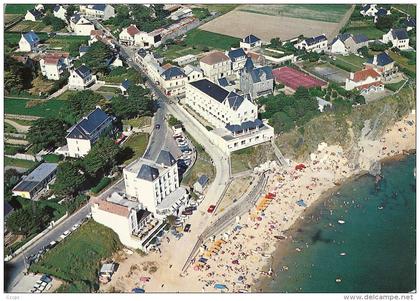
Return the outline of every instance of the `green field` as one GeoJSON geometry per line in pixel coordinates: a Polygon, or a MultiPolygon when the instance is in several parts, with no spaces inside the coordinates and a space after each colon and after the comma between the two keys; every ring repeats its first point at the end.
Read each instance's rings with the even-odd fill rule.
{"type": "Polygon", "coordinates": [[[193,47],[194,46],[205,46],[211,49],[228,50],[235,44],[239,45],[240,38],[238,38],[206,31],[201,30],[197,29],[194,29],[187,34],[186,40],[187,46],[193,47]]]}
{"type": "Polygon", "coordinates": [[[36,4],[7,4],[5,10],[5,14],[26,14],[26,11],[29,10],[34,9],[35,5],[36,4]]]}
{"type": "Polygon", "coordinates": [[[383,37],[384,32],[383,32],[375,27],[371,26],[366,27],[364,26],[362,27],[353,27],[346,30],[346,33],[355,34],[364,34],[369,39],[378,39],[383,37]]]}
{"type": "Polygon", "coordinates": [[[297,18],[320,21],[336,23],[340,22],[344,15],[352,6],[348,4],[298,4],[268,5],[264,4],[262,5],[245,5],[240,7],[239,10],[247,12],[256,13],[265,15],[289,17],[292,18],[297,18]]]}
{"type": "Polygon", "coordinates": [[[172,60],[182,56],[188,55],[189,54],[196,55],[202,52],[200,48],[194,48],[190,46],[184,46],[173,44],[171,45],[167,45],[165,51],[163,47],[156,48],[156,52],[158,53],[164,57],[169,60],[172,60]]]}
{"type": "Polygon", "coordinates": [[[126,79],[130,80],[135,83],[140,83],[141,81],[141,77],[139,73],[134,69],[132,68],[119,67],[114,69],[110,72],[110,73],[102,78],[101,79],[108,83],[115,84],[120,84],[126,79]]]}
{"type": "Polygon", "coordinates": [[[6,157],[4,159],[4,165],[7,166],[12,166],[19,167],[23,168],[30,169],[39,163],[36,162],[27,160],[17,159],[6,157]]]}
{"type": "Polygon", "coordinates": [[[414,4],[392,4],[392,7],[394,7],[402,11],[403,11],[413,17],[416,17],[416,5],[414,4]]]}
{"type": "Polygon", "coordinates": [[[68,290],[73,291],[72,287],[77,286],[86,288],[86,292],[92,291],[97,280],[97,274],[101,260],[111,257],[113,253],[121,247],[117,234],[110,229],[93,221],[89,221],[74,232],[67,238],[44,256],[38,263],[34,263],[30,268],[31,272],[49,274],[68,282],[69,284],[68,290]]]}
{"type": "Polygon", "coordinates": [[[31,101],[24,99],[8,98],[6,97],[4,100],[4,113],[9,114],[26,115],[44,117],[57,117],[61,111],[65,108],[67,102],[60,100],[54,99],[46,101],[34,106],[27,107],[27,103],[31,101]]]}
{"type": "Polygon", "coordinates": [[[405,80],[402,80],[399,82],[389,84],[385,84],[385,88],[394,92],[398,90],[405,82],[405,80]]]}
{"type": "MultiPolygon", "coordinates": [[[[408,70],[409,72],[414,73],[416,72],[416,64],[411,63],[409,63],[413,61],[409,59],[392,51],[389,51],[388,54],[397,64],[404,68],[408,70]]],[[[415,63],[415,58],[414,61],[415,63]]]]}
{"type": "Polygon", "coordinates": [[[35,31],[36,32],[49,32],[53,31],[51,26],[47,26],[41,21],[36,21],[22,20],[22,21],[18,23],[7,31],[12,32],[27,32],[31,30],[35,31]]]}
{"type": "Polygon", "coordinates": [[[205,5],[201,5],[206,8],[211,12],[216,12],[220,14],[224,14],[234,9],[240,5],[237,4],[209,4],[205,5]]]}
{"type": "Polygon", "coordinates": [[[142,156],[146,150],[149,138],[149,135],[145,133],[139,133],[133,135],[129,137],[125,143],[124,142],[123,146],[129,147],[134,151],[134,155],[129,159],[124,162],[124,164],[127,164],[142,156]]]}

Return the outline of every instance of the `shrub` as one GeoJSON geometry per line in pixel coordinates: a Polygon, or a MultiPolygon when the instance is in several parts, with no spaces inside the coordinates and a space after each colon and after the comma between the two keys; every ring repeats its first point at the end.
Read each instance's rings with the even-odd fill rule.
{"type": "Polygon", "coordinates": [[[91,190],[92,193],[96,194],[100,192],[102,190],[107,186],[108,186],[111,181],[108,177],[103,177],[100,182],[94,187],[91,190]]]}

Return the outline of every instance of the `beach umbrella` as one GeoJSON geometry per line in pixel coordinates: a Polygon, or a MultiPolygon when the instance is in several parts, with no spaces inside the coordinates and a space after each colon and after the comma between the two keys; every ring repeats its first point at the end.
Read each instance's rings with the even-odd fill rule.
{"type": "Polygon", "coordinates": [[[217,283],[217,284],[214,285],[214,288],[219,289],[227,289],[226,285],[217,283]]]}

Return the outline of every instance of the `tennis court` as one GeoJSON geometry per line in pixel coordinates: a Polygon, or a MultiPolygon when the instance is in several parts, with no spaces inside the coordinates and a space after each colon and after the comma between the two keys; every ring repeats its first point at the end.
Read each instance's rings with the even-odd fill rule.
{"type": "Polygon", "coordinates": [[[328,85],[326,82],[318,79],[305,73],[287,66],[285,67],[281,67],[273,70],[273,74],[275,78],[276,82],[279,82],[292,89],[295,90],[300,87],[308,88],[321,87],[328,85]]]}
{"type": "Polygon", "coordinates": [[[343,84],[349,76],[349,72],[346,71],[338,68],[330,64],[326,63],[327,64],[321,64],[308,68],[308,71],[327,81],[331,81],[335,82],[339,84],[343,84]]]}

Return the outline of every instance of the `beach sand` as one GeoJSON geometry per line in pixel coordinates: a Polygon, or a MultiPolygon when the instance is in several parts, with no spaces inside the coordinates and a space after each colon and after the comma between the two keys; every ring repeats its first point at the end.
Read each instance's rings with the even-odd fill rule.
{"type": "MultiPolygon", "coordinates": [[[[181,276],[181,268],[190,251],[182,248],[182,244],[171,238],[170,242],[164,239],[161,246],[161,253],[151,253],[145,256],[134,253],[123,260],[119,260],[120,267],[110,283],[101,286],[101,291],[130,291],[135,287],[142,287],[148,292],[221,292],[213,286],[217,283],[226,285],[228,292],[247,291],[257,291],[256,283],[265,276],[271,263],[271,255],[275,250],[277,258],[281,251],[276,249],[277,240],[274,236],[282,235],[298,221],[303,218],[303,212],[308,209],[295,203],[302,198],[308,207],[336,188],[347,179],[366,172],[375,161],[403,154],[416,148],[416,121],[415,112],[412,113],[386,130],[385,134],[377,140],[361,139],[358,146],[359,155],[349,161],[340,146],[321,144],[306,162],[292,162],[289,168],[276,168],[270,172],[269,179],[265,192],[276,192],[276,196],[262,213],[257,213],[255,207],[241,218],[239,223],[242,228],[234,232],[229,228],[230,235],[217,236],[216,240],[221,238],[226,242],[217,247],[220,251],[208,258],[205,267],[196,271],[191,264],[185,275],[181,276]],[[295,165],[302,163],[307,167],[300,171],[295,170],[295,165]],[[142,276],[150,277],[150,281],[145,283],[139,282],[142,276]],[[151,262],[157,269],[143,268],[151,262]]],[[[207,248],[212,247],[214,243],[210,241],[206,243],[207,248]]],[[[195,261],[203,254],[205,250],[201,250],[195,261]]]]}

